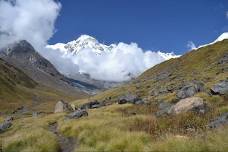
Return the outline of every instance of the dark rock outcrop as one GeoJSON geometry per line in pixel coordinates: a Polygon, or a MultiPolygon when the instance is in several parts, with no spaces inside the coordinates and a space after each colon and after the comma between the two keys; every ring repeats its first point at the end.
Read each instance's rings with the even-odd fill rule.
{"type": "Polygon", "coordinates": [[[181,88],[181,90],[177,92],[177,98],[182,99],[189,97],[191,97],[195,95],[195,94],[204,90],[204,85],[203,83],[198,81],[194,81],[194,82],[188,84],[181,88]]]}
{"type": "Polygon", "coordinates": [[[126,94],[128,95],[125,95],[119,98],[117,103],[120,104],[124,104],[128,103],[135,104],[144,104],[144,101],[142,99],[135,95],[131,94],[126,94]]]}
{"type": "Polygon", "coordinates": [[[215,85],[211,88],[211,93],[214,95],[223,95],[228,94],[228,80],[224,80],[219,83],[215,85]]]}
{"type": "Polygon", "coordinates": [[[228,112],[225,113],[218,117],[214,120],[208,124],[208,127],[211,128],[217,128],[224,125],[228,125],[228,112]]]}

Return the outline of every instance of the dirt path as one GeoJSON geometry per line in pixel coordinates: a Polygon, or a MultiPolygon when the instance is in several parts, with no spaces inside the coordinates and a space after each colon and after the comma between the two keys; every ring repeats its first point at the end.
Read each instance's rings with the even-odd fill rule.
{"type": "Polygon", "coordinates": [[[76,144],[76,142],[74,138],[69,138],[65,137],[60,133],[59,133],[57,129],[58,125],[57,123],[54,123],[49,125],[49,130],[57,136],[57,139],[60,147],[60,151],[58,152],[73,152],[75,148],[76,144]]]}

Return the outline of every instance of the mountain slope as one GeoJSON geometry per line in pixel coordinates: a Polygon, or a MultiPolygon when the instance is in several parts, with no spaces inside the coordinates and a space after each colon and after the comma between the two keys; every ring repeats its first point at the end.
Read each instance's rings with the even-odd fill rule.
{"type": "Polygon", "coordinates": [[[124,94],[131,93],[135,94],[150,101],[166,101],[175,102],[178,100],[176,97],[178,91],[185,85],[193,81],[201,81],[205,86],[206,91],[210,92],[210,87],[221,80],[228,79],[228,65],[227,61],[228,51],[228,40],[223,40],[211,45],[209,45],[187,53],[179,58],[171,59],[160,64],[150,69],[145,72],[135,80],[129,83],[118,88],[112,89],[105,92],[95,97],[95,98],[100,99],[106,98],[110,96],[115,98],[124,94]],[[152,95],[155,90],[159,92],[158,96],[154,96],[152,95]]]}
{"type": "Polygon", "coordinates": [[[84,88],[80,87],[81,86],[80,82],[75,82],[70,79],[67,78],[58,72],[52,64],[38,53],[28,42],[23,40],[10,45],[2,50],[0,53],[0,57],[1,57],[8,62],[20,69],[37,82],[48,87],[53,88],[57,90],[59,90],[68,94],[83,94],[82,92],[84,88]]]}
{"type": "Polygon", "coordinates": [[[0,58],[0,110],[1,112],[8,111],[12,111],[22,106],[28,107],[31,109],[43,111],[49,111],[47,112],[53,111],[53,108],[56,102],[57,101],[61,99],[67,100],[69,101],[74,100],[78,98],[82,98],[88,96],[83,93],[72,94],[70,95],[64,92],[57,90],[58,89],[48,87],[38,83],[31,78],[21,70],[4,60],[0,58]]]}

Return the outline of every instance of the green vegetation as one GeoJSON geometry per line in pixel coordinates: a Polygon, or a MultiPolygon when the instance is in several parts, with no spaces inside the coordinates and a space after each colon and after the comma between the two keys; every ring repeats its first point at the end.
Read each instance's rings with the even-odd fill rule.
{"type": "Polygon", "coordinates": [[[12,111],[21,106],[25,106],[33,108],[37,110],[46,111],[51,112],[49,111],[53,111],[53,108],[55,104],[58,100],[63,99],[71,101],[75,99],[76,98],[81,98],[84,96],[82,95],[71,95],[71,96],[64,93],[45,86],[42,86],[37,83],[30,78],[25,73],[4,61],[4,60],[0,59],[0,85],[1,83],[0,92],[0,111],[6,111],[4,112],[11,111],[12,111]],[[36,105],[32,102],[37,99],[38,104],[36,105]]]}
{"type": "Polygon", "coordinates": [[[224,40],[213,45],[208,46],[195,50],[191,51],[179,58],[169,60],[162,63],[148,70],[135,80],[130,83],[117,88],[111,89],[100,94],[93,98],[99,100],[104,99],[107,97],[111,97],[114,99],[119,96],[130,92],[139,96],[143,98],[148,98],[151,102],[156,101],[164,100],[168,102],[175,102],[175,98],[176,94],[175,90],[182,86],[185,83],[192,82],[190,81],[195,80],[203,82],[205,86],[205,92],[209,92],[210,87],[221,80],[228,78],[228,72],[223,69],[228,69],[228,64],[218,64],[219,60],[227,53],[228,44],[228,40],[224,40]],[[155,98],[150,96],[150,92],[153,90],[157,90],[165,88],[172,90],[174,90],[169,93],[161,94],[155,98]],[[168,76],[161,79],[163,75],[167,75],[168,76]]]}
{"type": "MultiPolygon", "coordinates": [[[[110,104],[101,108],[88,110],[89,116],[78,119],[66,120],[63,114],[48,114],[34,118],[29,115],[17,119],[13,122],[13,126],[3,134],[0,134],[0,138],[3,143],[3,147],[6,152],[32,151],[37,152],[47,152],[58,151],[60,146],[57,136],[49,129],[49,125],[56,121],[58,125],[57,132],[67,137],[76,139],[77,143],[75,151],[114,151],[139,152],[143,151],[160,152],[184,152],[182,151],[191,152],[223,152],[228,150],[228,126],[221,127],[217,129],[211,129],[207,128],[208,123],[221,114],[228,112],[228,100],[227,96],[213,95],[210,94],[210,87],[221,80],[228,79],[228,74],[226,70],[228,64],[218,64],[218,61],[227,53],[228,43],[228,39],[213,45],[202,48],[188,53],[180,58],[167,61],[158,65],[153,68],[148,70],[137,79],[128,84],[115,88],[109,90],[88,99],[77,100],[71,103],[78,107],[85,103],[95,99],[102,101],[111,97],[110,104]],[[192,111],[175,115],[154,116],[154,113],[158,111],[158,107],[157,103],[160,101],[171,103],[179,102],[176,96],[178,90],[184,84],[193,80],[202,81],[205,86],[205,91],[194,95],[203,98],[207,105],[207,109],[205,113],[198,113],[192,111]],[[125,104],[121,105],[116,103],[118,97],[130,93],[132,93],[148,100],[148,104],[142,105],[125,104]],[[152,96],[150,92],[161,90],[158,96],[152,96]],[[168,92],[162,93],[164,89],[170,90],[168,92]]],[[[40,86],[36,86],[36,94],[43,94],[42,101],[49,100],[50,96],[57,99],[59,93],[45,89],[40,86]]],[[[38,106],[40,109],[53,110],[54,102],[49,102],[44,105],[44,102],[38,106]]],[[[0,121],[4,121],[1,117],[0,121]]]]}

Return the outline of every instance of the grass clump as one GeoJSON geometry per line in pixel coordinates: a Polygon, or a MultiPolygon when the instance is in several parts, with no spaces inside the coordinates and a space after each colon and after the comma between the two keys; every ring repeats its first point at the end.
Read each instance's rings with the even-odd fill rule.
{"type": "Polygon", "coordinates": [[[177,136],[173,135],[168,136],[161,140],[152,144],[149,151],[164,152],[190,152],[215,152],[223,152],[227,151],[228,147],[228,138],[227,136],[228,130],[227,128],[221,129],[214,131],[210,131],[205,134],[202,136],[197,135],[192,137],[181,136],[177,136]]]}
{"type": "Polygon", "coordinates": [[[16,133],[11,136],[4,138],[3,143],[3,151],[6,152],[55,152],[59,150],[58,144],[56,139],[54,135],[46,130],[39,128],[31,128],[31,130],[25,129],[27,130],[21,130],[21,131],[16,133]]]}
{"type": "Polygon", "coordinates": [[[63,134],[67,136],[76,137],[79,142],[80,148],[76,150],[79,151],[135,151],[143,151],[149,144],[151,140],[150,135],[144,132],[135,130],[129,131],[129,127],[132,122],[137,116],[124,117],[120,111],[123,107],[127,108],[132,105],[114,105],[98,109],[89,111],[89,117],[73,121],[60,123],[60,130],[63,134]]]}

